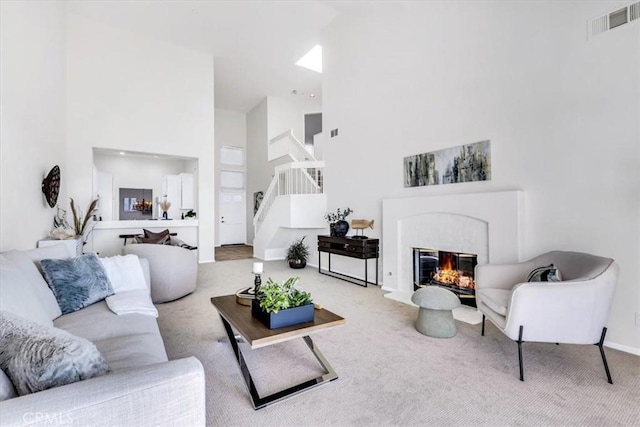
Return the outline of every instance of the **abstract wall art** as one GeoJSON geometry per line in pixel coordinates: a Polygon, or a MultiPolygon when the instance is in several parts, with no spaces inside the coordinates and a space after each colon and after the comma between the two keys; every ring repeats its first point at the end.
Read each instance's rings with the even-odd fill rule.
{"type": "Polygon", "coordinates": [[[409,156],[404,158],[404,187],[410,187],[491,180],[490,140],[478,142],[422,154],[409,156]]]}

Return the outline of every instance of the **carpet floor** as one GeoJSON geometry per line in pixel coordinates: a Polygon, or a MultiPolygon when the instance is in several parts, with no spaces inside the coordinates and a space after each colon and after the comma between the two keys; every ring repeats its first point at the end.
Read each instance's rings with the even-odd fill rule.
{"type": "MultiPolygon", "coordinates": [[[[233,293],[240,288],[252,285],[252,259],[200,265],[199,285],[194,293],[177,301],[158,305],[160,326],[170,360],[194,355],[202,362],[206,375],[207,425],[246,426],[436,425],[440,426],[477,425],[593,426],[640,425],[640,357],[606,348],[614,383],[608,385],[597,346],[524,343],[525,383],[518,380],[517,346],[488,322],[485,337],[480,336],[480,326],[457,321],[458,334],[450,339],[429,338],[417,332],[413,325],[418,309],[383,297],[384,292],[376,286],[365,288],[317,273],[317,269],[290,270],[284,261],[265,263],[264,281],[268,276],[280,281],[296,274],[303,288],[311,292],[316,302],[347,319],[346,325],[312,335],[314,341],[340,376],[337,380],[258,411],[253,410],[247,390],[218,314],[209,301],[211,297],[233,293]]],[[[243,348],[259,392],[268,393],[317,376],[321,369],[301,339],[251,351],[243,348]]]]}

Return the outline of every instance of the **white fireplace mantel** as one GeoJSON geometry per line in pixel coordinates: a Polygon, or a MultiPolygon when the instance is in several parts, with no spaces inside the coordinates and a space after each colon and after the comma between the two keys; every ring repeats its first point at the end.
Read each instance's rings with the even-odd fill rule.
{"type": "Polygon", "coordinates": [[[491,263],[519,262],[521,256],[524,194],[521,190],[392,199],[383,199],[383,233],[382,237],[384,290],[406,294],[413,292],[413,273],[412,260],[413,248],[431,248],[478,254],[478,264],[491,263]]]}

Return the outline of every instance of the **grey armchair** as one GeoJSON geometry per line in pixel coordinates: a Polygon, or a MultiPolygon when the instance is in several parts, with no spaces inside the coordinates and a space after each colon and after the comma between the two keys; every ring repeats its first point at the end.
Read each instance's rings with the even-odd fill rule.
{"type": "Polygon", "coordinates": [[[608,381],[612,383],[611,377],[603,347],[606,331],[606,326],[617,281],[619,268],[612,259],[576,252],[552,251],[525,262],[514,264],[492,264],[478,265],[475,272],[477,309],[483,314],[482,335],[485,331],[485,319],[489,319],[499,330],[518,344],[520,380],[524,382],[522,354],[522,345],[525,341],[537,342],[581,344],[594,344],[599,347],[608,381]],[[527,276],[534,268],[553,265],[560,271],[562,282],[527,282],[527,276]]]}
{"type": "Polygon", "coordinates": [[[128,244],[122,250],[123,254],[134,254],[148,260],[150,269],[151,296],[154,303],[160,303],[172,301],[193,292],[196,288],[198,268],[197,252],[178,246],[155,244],[128,244]]]}

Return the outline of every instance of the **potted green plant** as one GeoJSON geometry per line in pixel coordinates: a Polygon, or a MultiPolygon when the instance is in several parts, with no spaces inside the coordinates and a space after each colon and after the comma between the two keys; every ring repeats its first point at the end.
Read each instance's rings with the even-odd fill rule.
{"type": "Polygon", "coordinates": [[[270,278],[264,283],[259,286],[256,299],[252,300],[252,315],[257,318],[270,329],[274,329],[314,320],[314,306],[312,302],[311,294],[299,288],[295,283],[300,279],[297,277],[292,277],[283,282],[274,281],[270,278]]]}
{"type": "Polygon", "coordinates": [[[330,228],[330,235],[337,237],[345,237],[349,229],[349,223],[345,220],[353,211],[348,207],[343,211],[339,207],[335,213],[326,213],[325,218],[329,224],[330,228]]]}
{"type": "Polygon", "coordinates": [[[304,268],[308,259],[309,255],[309,250],[308,245],[304,244],[304,240],[306,236],[305,236],[300,239],[296,240],[292,243],[290,245],[287,251],[285,258],[291,268],[296,269],[304,268]]]}

